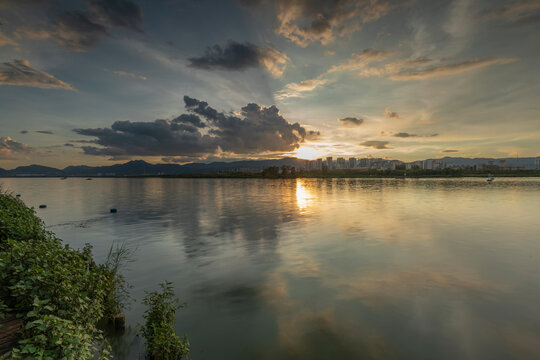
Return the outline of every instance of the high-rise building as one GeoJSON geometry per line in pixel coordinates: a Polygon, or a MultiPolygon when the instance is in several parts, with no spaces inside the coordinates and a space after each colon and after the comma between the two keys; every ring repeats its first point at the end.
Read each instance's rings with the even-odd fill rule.
{"type": "Polygon", "coordinates": [[[337,158],[336,164],[338,169],[345,169],[346,167],[346,162],[344,158],[340,157],[341,158],[337,158]]]}
{"type": "Polygon", "coordinates": [[[333,163],[333,158],[331,157],[327,157],[326,160],[326,164],[329,170],[334,168],[333,163]]]}
{"type": "Polygon", "coordinates": [[[349,168],[352,169],[356,168],[357,166],[357,159],[353,157],[349,158],[349,168]]]}
{"type": "Polygon", "coordinates": [[[535,160],[535,168],[536,170],[540,170],[540,157],[537,157],[535,160]]]}
{"type": "Polygon", "coordinates": [[[322,168],[322,164],[323,160],[321,159],[317,159],[316,162],[316,168],[317,170],[321,170],[322,168]]]}

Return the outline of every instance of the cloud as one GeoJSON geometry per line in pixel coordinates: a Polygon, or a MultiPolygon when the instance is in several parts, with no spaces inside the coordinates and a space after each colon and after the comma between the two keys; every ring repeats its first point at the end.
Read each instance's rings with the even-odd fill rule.
{"type": "Polygon", "coordinates": [[[310,130],[306,133],[305,139],[310,140],[315,140],[319,139],[320,135],[321,135],[320,131],[310,130]]]}
{"type": "Polygon", "coordinates": [[[315,1],[305,0],[278,0],[276,3],[278,24],[275,31],[299,46],[305,47],[314,42],[319,42],[324,46],[334,41],[336,37],[340,37],[357,31],[362,28],[362,24],[374,21],[385,15],[391,10],[397,6],[398,2],[393,2],[386,0],[373,0],[369,1],[347,0],[336,1],[332,0],[319,0],[315,1]]]}
{"type": "Polygon", "coordinates": [[[70,50],[80,52],[85,51],[89,48],[96,46],[97,44],[103,36],[107,36],[110,34],[105,27],[101,24],[94,22],[89,13],[81,11],[72,11],[60,14],[53,23],[55,30],[50,33],[50,36],[56,40],[61,46],[70,50]]]}
{"type": "Polygon", "coordinates": [[[65,147],[75,147],[75,145],[70,143],[66,143],[62,145],[65,147]]]}
{"type": "Polygon", "coordinates": [[[123,28],[135,32],[142,33],[141,27],[142,23],[142,10],[138,4],[129,0],[86,0],[86,4],[87,10],[82,10],[66,11],[58,13],[51,18],[49,28],[41,29],[33,29],[22,27],[16,30],[16,34],[17,38],[44,39],[53,39],[63,47],[72,51],[83,52],[97,45],[102,38],[111,35],[111,29],[117,27],[123,28]]]}
{"type": "Polygon", "coordinates": [[[286,68],[287,64],[290,60],[285,53],[272,48],[262,47],[249,43],[241,43],[229,41],[224,48],[217,44],[208,48],[203,56],[189,58],[190,63],[189,66],[196,68],[210,70],[218,69],[223,70],[242,71],[249,68],[262,67],[267,69],[273,76],[278,77],[282,75],[286,68]]]}
{"type": "Polygon", "coordinates": [[[400,132],[395,134],[392,136],[396,137],[405,138],[412,137],[416,137],[419,135],[413,134],[412,134],[404,132],[400,132]]]}
{"type": "Polygon", "coordinates": [[[2,47],[6,45],[10,45],[15,46],[18,44],[16,42],[5,35],[1,32],[0,33],[0,47],[2,47]]]}
{"type": "Polygon", "coordinates": [[[115,74],[120,76],[127,77],[135,79],[143,80],[147,80],[147,77],[140,75],[132,73],[119,70],[107,70],[106,68],[106,71],[109,71],[115,74]]]}
{"type": "Polygon", "coordinates": [[[540,23],[540,1],[530,1],[514,2],[504,6],[491,9],[479,15],[479,18],[486,20],[496,20],[500,19],[517,25],[524,25],[534,23],[540,23]]]}
{"type": "Polygon", "coordinates": [[[252,103],[242,108],[239,117],[219,112],[211,107],[206,102],[185,96],[184,101],[186,109],[192,114],[183,114],[170,121],[160,119],[150,122],[115,121],[110,128],[77,129],[73,130],[80,135],[95,137],[92,143],[99,146],[82,146],[83,150],[86,154],[116,156],[160,156],[169,157],[174,156],[187,157],[212,155],[221,152],[233,154],[250,154],[259,155],[263,153],[289,152],[297,149],[307,136],[306,130],[298,123],[290,123],[282,117],[275,106],[265,107],[252,103]]]}
{"type": "Polygon", "coordinates": [[[34,131],[37,133],[50,135],[55,134],[51,131],[45,130],[36,130],[38,131],[34,131]]]}
{"type": "Polygon", "coordinates": [[[414,71],[408,71],[399,73],[389,77],[394,80],[403,80],[424,79],[434,77],[456,74],[488,66],[494,65],[507,64],[516,61],[516,58],[486,58],[480,59],[469,60],[461,62],[422,69],[414,71]]]}
{"type": "Polygon", "coordinates": [[[29,60],[15,60],[12,62],[4,62],[0,68],[0,85],[7,85],[28,86],[42,88],[55,88],[69,90],[75,90],[72,86],[64,82],[45,72],[39,70],[30,66],[29,60]]]}
{"type": "Polygon", "coordinates": [[[277,99],[282,100],[290,98],[296,98],[305,96],[305,94],[311,92],[324,85],[329,82],[327,79],[313,79],[309,80],[302,81],[298,83],[290,83],[285,86],[282,90],[276,92],[275,95],[277,99]]]}
{"type": "Polygon", "coordinates": [[[87,5],[94,21],[107,26],[121,27],[130,30],[143,33],[142,32],[141,28],[143,20],[143,14],[139,5],[133,1],[125,0],[88,0],[87,5]]]}
{"type": "Polygon", "coordinates": [[[281,90],[276,92],[275,95],[278,100],[282,100],[290,98],[296,98],[303,97],[326,84],[330,82],[328,78],[329,75],[336,72],[347,71],[352,71],[362,69],[372,62],[376,62],[384,60],[394,55],[396,53],[389,51],[372,49],[368,48],[357,54],[353,54],[351,58],[345,63],[333,66],[316,78],[295,83],[289,83],[281,90]]]}
{"type": "Polygon", "coordinates": [[[359,72],[359,76],[363,77],[384,76],[397,74],[403,70],[408,69],[413,69],[433,62],[433,59],[423,58],[415,58],[399,59],[378,67],[373,67],[366,66],[361,68],[359,72]]]}
{"type": "Polygon", "coordinates": [[[386,146],[390,143],[387,141],[378,141],[372,140],[370,141],[366,141],[360,144],[361,145],[367,147],[371,147],[375,149],[390,149],[386,146]]]}
{"type": "Polygon", "coordinates": [[[399,59],[383,64],[391,58],[395,58],[398,53],[393,51],[381,50],[368,48],[357,54],[353,54],[351,58],[342,64],[334,65],[314,79],[304,81],[297,83],[289,83],[281,90],[275,93],[276,99],[281,100],[289,98],[304,97],[309,93],[330,82],[329,76],[334,73],[349,71],[356,71],[360,77],[384,76],[394,80],[401,80],[424,79],[432,77],[455,74],[479,68],[497,64],[506,64],[518,60],[515,58],[487,58],[470,60],[457,63],[426,67],[438,60],[422,57],[399,59]]]}
{"type": "Polygon", "coordinates": [[[23,134],[27,134],[28,132],[28,130],[21,130],[20,133],[23,134]]]}
{"type": "Polygon", "coordinates": [[[329,74],[334,72],[343,71],[350,71],[359,70],[365,67],[369,64],[373,62],[379,62],[384,60],[390,57],[395,56],[396,53],[392,51],[380,50],[369,48],[368,49],[364,49],[361,53],[353,54],[349,60],[345,63],[339,65],[335,65],[330,68],[325,74],[329,74]]]}
{"type": "Polygon", "coordinates": [[[343,127],[351,128],[352,127],[359,127],[364,121],[364,119],[353,117],[347,117],[337,120],[342,124],[339,124],[343,127]]]}
{"type": "Polygon", "coordinates": [[[385,111],[385,117],[386,119],[390,119],[394,118],[397,119],[401,119],[397,112],[393,112],[388,108],[386,108],[385,111]]]}
{"type": "Polygon", "coordinates": [[[33,149],[27,145],[16,141],[16,140],[8,136],[9,137],[0,137],[0,159],[12,159],[17,157],[19,155],[32,153],[33,149]]]}
{"type": "Polygon", "coordinates": [[[443,150],[440,152],[445,153],[454,153],[459,152],[459,150],[453,149],[446,149],[448,150],[443,150]]]}

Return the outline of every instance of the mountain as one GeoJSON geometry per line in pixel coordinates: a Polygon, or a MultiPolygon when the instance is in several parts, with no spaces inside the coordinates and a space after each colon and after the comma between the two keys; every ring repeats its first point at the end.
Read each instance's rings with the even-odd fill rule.
{"type": "Polygon", "coordinates": [[[0,177],[29,176],[48,176],[52,177],[61,176],[127,176],[150,175],[173,175],[196,174],[204,174],[234,172],[259,172],[266,167],[287,165],[299,168],[305,164],[305,160],[293,158],[286,158],[275,160],[251,160],[231,162],[195,163],[191,163],[183,165],[175,164],[151,164],[141,160],[130,161],[126,163],[107,166],[101,166],[93,167],[84,165],[76,166],[69,166],[61,170],[37,165],[23,166],[10,170],[0,171],[0,177]]]}
{"type": "Polygon", "coordinates": [[[64,176],[64,174],[61,170],[50,167],[43,166],[39,165],[30,165],[28,166],[21,166],[11,170],[8,170],[4,173],[0,173],[0,176],[64,176]]]}
{"type": "MultiPolygon", "coordinates": [[[[250,160],[230,162],[192,163],[183,165],[175,164],[151,164],[141,160],[136,160],[114,165],[93,167],[84,165],[67,167],[62,170],[38,165],[23,166],[10,170],[0,169],[0,177],[29,176],[59,177],[64,176],[128,176],[151,175],[175,175],[198,174],[211,174],[233,172],[261,172],[265,167],[286,165],[301,168],[305,166],[306,160],[294,158],[284,158],[271,160],[250,160]]],[[[457,166],[472,166],[482,164],[487,164],[491,161],[496,165],[501,165],[504,160],[504,166],[522,166],[526,169],[535,169],[535,158],[506,158],[502,159],[482,158],[475,158],[445,157],[438,160],[457,166]]]]}

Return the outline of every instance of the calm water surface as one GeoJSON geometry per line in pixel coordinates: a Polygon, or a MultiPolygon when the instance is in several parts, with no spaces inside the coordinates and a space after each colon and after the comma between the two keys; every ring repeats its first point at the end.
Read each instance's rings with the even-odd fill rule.
{"type": "Polygon", "coordinates": [[[59,237],[77,249],[91,242],[97,260],[102,262],[113,240],[136,249],[135,260],[125,272],[137,301],[126,314],[131,329],[115,343],[118,359],[137,359],[143,348],[135,334],[143,309],[140,302],[146,290],[154,290],[162,280],[173,281],[179,299],[188,305],[177,313],[177,333],[189,335],[194,359],[540,359],[540,179],[505,179],[487,185],[485,179],[323,179],[301,180],[172,179],[1,179],[3,187],[20,194],[28,206],[49,205],[36,211],[59,237]],[[113,206],[119,210],[117,214],[108,213],[113,206]]]}

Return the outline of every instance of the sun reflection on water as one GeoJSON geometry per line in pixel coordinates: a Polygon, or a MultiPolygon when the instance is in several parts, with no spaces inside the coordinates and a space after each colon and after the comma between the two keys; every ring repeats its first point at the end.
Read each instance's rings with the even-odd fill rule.
{"type": "Polygon", "coordinates": [[[300,210],[305,210],[312,202],[314,197],[312,193],[308,189],[305,184],[305,182],[301,180],[297,180],[296,187],[296,192],[297,206],[298,206],[300,210]]]}

